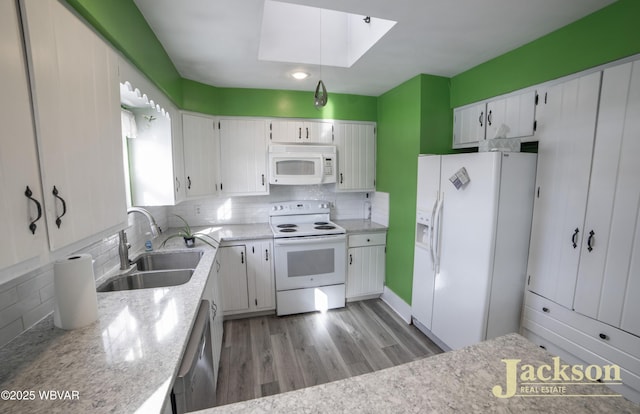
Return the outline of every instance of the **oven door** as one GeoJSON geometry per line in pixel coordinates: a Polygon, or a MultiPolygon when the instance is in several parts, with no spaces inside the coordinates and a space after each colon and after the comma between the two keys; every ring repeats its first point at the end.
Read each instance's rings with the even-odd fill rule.
{"type": "Polygon", "coordinates": [[[282,238],[274,240],[276,287],[277,291],[341,284],[345,283],[346,265],[346,235],[329,235],[327,236],[317,236],[282,238]]]}

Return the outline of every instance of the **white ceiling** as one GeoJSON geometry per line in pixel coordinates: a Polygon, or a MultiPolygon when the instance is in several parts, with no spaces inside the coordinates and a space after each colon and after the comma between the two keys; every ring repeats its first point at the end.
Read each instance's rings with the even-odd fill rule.
{"type": "Polygon", "coordinates": [[[352,66],[347,68],[258,60],[264,0],[133,0],[138,7],[167,52],[182,77],[218,87],[313,90],[321,75],[330,92],[377,96],[421,73],[451,77],[579,19],[615,1],[611,0],[315,0],[279,0],[284,2],[330,9],[392,20],[399,22],[352,66]],[[312,74],[307,80],[297,81],[288,75],[295,70],[302,70],[312,74]]]}

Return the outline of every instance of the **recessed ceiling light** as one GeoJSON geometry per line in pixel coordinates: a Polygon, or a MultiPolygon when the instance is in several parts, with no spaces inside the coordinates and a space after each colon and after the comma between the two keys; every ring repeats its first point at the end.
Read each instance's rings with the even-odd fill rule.
{"type": "Polygon", "coordinates": [[[297,71],[297,72],[290,73],[292,77],[297,80],[302,80],[308,78],[310,75],[308,73],[300,71],[297,71]]]}

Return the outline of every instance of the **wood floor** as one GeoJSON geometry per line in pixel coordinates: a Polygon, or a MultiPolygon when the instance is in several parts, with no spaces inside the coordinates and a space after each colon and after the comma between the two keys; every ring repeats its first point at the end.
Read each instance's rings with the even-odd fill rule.
{"type": "Polygon", "coordinates": [[[279,393],[337,380],[386,368],[443,352],[412,325],[406,325],[381,299],[348,303],[344,309],[332,310],[324,314],[314,313],[281,317],[267,316],[225,321],[223,345],[217,390],[217,403],[221,405],[279,393]]]}

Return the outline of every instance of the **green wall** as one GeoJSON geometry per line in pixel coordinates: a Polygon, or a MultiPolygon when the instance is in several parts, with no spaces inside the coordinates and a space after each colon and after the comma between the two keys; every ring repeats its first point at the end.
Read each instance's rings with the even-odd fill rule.
{"type": "Polygon", "coordinates": [[[260,116],[314,118],[351,120],[370,121],[377,121],[377,97],[331,93],[329,88],[329,101],[323,109],[316,109],[313,104],[314,91],[301,91],[233,88],[221,88],[183,79],[183,109],[198,112],[218,115],[237,116],[260,116]]]}
{"type": "Polygon", "coordinates": [[[182,88],[180,76],[161,44],[132,0],[65,0],[99,32],[120,51],[153,82],[179,107],[182,103],[182,88]]]}
{"type": "Polygon", "coordinates": [[[625,57],[640,53],[640,0],[620,0],[615,3],[584,18],[523,46],[484,63],[456,76],[451,79],[451,106],[455,107],[554,79],[625,57]]]}
{"type": "Polygon", "coordinates": [[[417,156],[421,153],[433,153],[440,154],[450,152],[452,131],[452,112],[449,106],[449,79],[427,75],[419,75],[380,96],[378,100],[377,175],[377,190],[390,193],[389,225],[387,244],[386,285],[406,302],[411,303],[414,246],[417,168],[417,156]]]}

